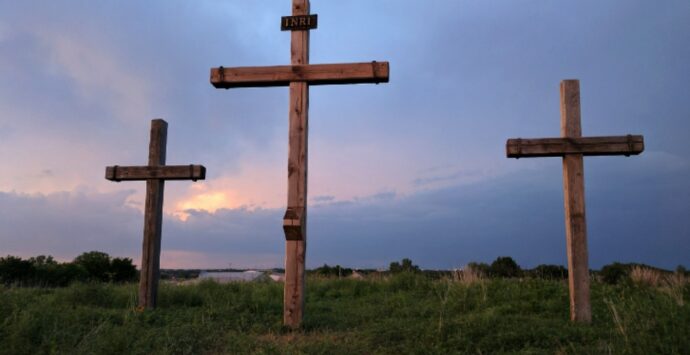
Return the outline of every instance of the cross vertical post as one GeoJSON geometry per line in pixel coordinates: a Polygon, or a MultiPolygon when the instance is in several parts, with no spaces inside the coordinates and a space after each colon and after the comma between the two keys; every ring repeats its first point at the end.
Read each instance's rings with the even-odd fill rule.
{"type": "MultiPolygon", "coordinates": [[[[147,179],[146,184],[146,193],[145,210],[144,233],[142,251],[142,260],[139,287],[139,307],[153,308],[157,303],[157,292],[160,273],[160,256],[162,221],[162,212],[165,181],[160,179],[147,179]]],[[[167,122],[158,119],[151,122],[148,166],[165,166],[166,156],[167,134],[167,122]]]]}
{"type": "Polygon", "coordinates": [[[160,276],[160,260],[163,208],[164,184],[166,180],[191,180],[195,181],[205,179],[205,167],[200,165],[185,165],[169,166],[165,165],[166,157],[167,133],[168,123],[161,119],[153,119],[151,123],[148,162],[147,166],[112,166],[106,167],[106,179],[118,182],[123,181],[146,180],[146,196],[144,214],[144,221],[141,269],[138,296],[138,309],[151,309],[156,308],[158,284],[160,276]]]}
{"type": "Polygon", "coordinates": [[[508,158],[535,157],[563,157],[563,181],[566,239],[569,285],[570,317],[573,322],[591,323],[590,289],[588,260],[587,232],[585,208],[584,175],[583,156],[638,155],[644,150],[644,138],[640,135],[589,137],[582,137],[581,128],[580,92],[578,80],[563,80],[560,85],[561,138],[507,139],[506,152],[508,158]]]}
{"type": "MultiPolygon", "coordinates": [[[[286,237],[285,280],[284,295],[284,308],[283,321],[285,325],[294,328],[299,326],[303,317],[306,249],[307,237],[306,229],[307,209],[308,125],[309,85],[305,82],[291,82],[289,86],[289,137],[288,170],[288,194],[287,209],[283,222],[283,226],[286,237]],[[297,238],[289,234],[300,234],[297,238]]],[[[291,65],[309,65],[309,30],[296,30],[291,32],[291,65]]],[[[310,10],[309,0],[292,0],[292,16],[308,15],[310,10]]]]}
{"type": "Polygon", "coordinates": [[[301,325],[303,314],[305,276],[307,205],[307,175],[309,87],[316,85],[340,85],[344,84],[385,83],[389,81],[389,63],[376,61],[359,63],[321,64],[309,64],[309,30],[317,27],[317,14],[310,14],[310,0],[292,0],[292,15],[281,18],[281,30],[291,30],[291,65],[257,67],[211,68],[210,81],[214,87],[226,89],[235,88],[289,86],[289,142],[288,165],[288,194],[287,209],[283,218],[283,228],[286,241],[284,304],[283,325],[295,329],[301,325]]]}
{"type": "MultiPolygon", "coordinates": [[[[565,218],[566,241],[570,295],[570,316],[573,321],[590,323],[591,319],[590,293],[588,260],[587,235],[584,190],[584,170],[582,154],[568,154],[563,156],[563,179],[565,218]]],[[[560,85],[561,125],[561,138],[581,138],[580,96],[579,80],[563,80],[560,85]]]]}

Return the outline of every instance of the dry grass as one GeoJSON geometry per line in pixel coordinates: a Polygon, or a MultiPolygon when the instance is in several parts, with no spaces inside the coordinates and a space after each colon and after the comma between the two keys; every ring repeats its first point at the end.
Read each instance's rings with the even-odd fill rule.
{"type": "Polygon", "coordinates": [[[684,306],[684,290],[690,281],[683,273],[677,272],[665,275],[660,271],[638,266],[636,266],[631,269],[630,278],[635,284],[643,286],[659,287],[661,291],[667,294],[680,306],[684,306]]]}
{"type": "Polygon", "coordinates": [[[659,285],[662,279],[662,273],[659,271],[644,267],[638,266],[634,266],[630,272],[630,278],[635,284],[640,285],[655,287],[659,285]]]}
{"type": "Polygon", "coordinates": [[[676,272],[663,278],[663,283],[661,287],[661,291],[666,293],[673,298],[677,305],[682,307],[684,304],[684,290],[686,286],[690,283],[690,279],[682,273],[676,272]]]}
{"type": "Polygon", "coordinates": [[[482,272],[470,266],[468,266],[461,270],[453,270],[452,275],[453,281],[465,284],[471,284],[482,281],[485,277],[482,272]]]}

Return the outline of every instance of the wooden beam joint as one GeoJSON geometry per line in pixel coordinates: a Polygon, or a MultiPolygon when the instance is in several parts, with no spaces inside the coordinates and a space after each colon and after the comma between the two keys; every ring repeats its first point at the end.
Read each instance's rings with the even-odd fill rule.
{"type": "Polygon", "coordinates": [[[299,241],[304,240],[305,230],[306,226],[305,219],[305,207],[288,207],[284,216],[283,221],[283,227],[285,235],[286,240],[299,241]]]}

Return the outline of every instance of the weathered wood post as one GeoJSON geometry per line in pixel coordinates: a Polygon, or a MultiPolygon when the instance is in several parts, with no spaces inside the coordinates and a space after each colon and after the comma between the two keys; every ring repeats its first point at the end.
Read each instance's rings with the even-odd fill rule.
{"type": "Polygon", "coordinates": [[[157,301],[157,292],[160,275],[160,257],[162,226],[164,186],[165,180],[205,180],[205,167],[197,165],[166,166],[167,122],[161,119],[153,119],[151,125],[148,166],[112,166],[106,168],[106,179],[118,182],[124,180],[146,180],[146,198],[144,214],[144,230],[138,304],[140,309],[149,308],[155,308],[157,301]]]}
{"type": "Polygon", "coordinates": [[[211,69],[211,84],[217,88],[263,87],[272,86],[289,86],[289,142],[288,165],[288,202],[283,224],[286,241],[286,248],[284,298],[284,324],[292,328],[300,327],[303,315],[305,274],[307,202],[308,123],[309,85],[371,83],[386,83],[389,78],[389,66],[387,62],[352,63],[348,64],[329,64],[309,65],[309,30],[317,27],[317,15],[309,15],[310,9],[309,0],[292,0],[292,15],[281,18],[281,29],[291,31],[291,65],[287,66],[227,68],[221,67],[211,69]]]}
{"type": "MultiPolygon", "coordinates": [[[[569,277],[571,320],[583,322],[591,322],[591,314],[587,238],[584,190],[584,170],[582,154],[565,154],[563,158],[563,183],[564,199],[566,242],[569,277]]],[[[561,81],[560,87],[561,115],[561,138],[578,138],[582,136],[581,127],[579,82],[574,80],[561,81]]]]}
{"type": "Polygon", "coordinates": [[[565,80],[560,83],[561,119],[561,138],[523,139],[509,139],[506,144],[507,158],[563,156],[563,179],[566,239],[570,296],[570,316],[573,321],[587,323],[591,322],[591,313],[585,204],[583,156],[608,155],[638,155],[645,149],[642,135],[634,135],[607,137],[582,137],[580,119],[580,93],[578,80],[565,80]]]}
{"type": "MultiPolygon", "coordinates": [[[[289,138],[288,161],[288,194],[287,209],[283,219],[283,227],[286,239],[285,279],[284,290],[284,324],[294,328],[299,327],[302,321],[305,295],[304,293],[306,262],[307,232],[307,178],[308,156],[308,125],[309,87],[306,82],[290,82],[289,87],[289,138]]],[[[291,65],[309,65],[309,30],[291,31],[291,65]]],[[[309,0],[292,0],[292,16],[309,16],[310,8],[309,0]]]]}

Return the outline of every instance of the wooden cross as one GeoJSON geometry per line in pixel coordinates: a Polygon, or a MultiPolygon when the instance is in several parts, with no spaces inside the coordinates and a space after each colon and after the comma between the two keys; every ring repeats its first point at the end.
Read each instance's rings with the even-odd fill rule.
{"type": "Polygon", "coordinates": [[[204,180],[206,169],[201,165],[185,165],[169,166],[165,165],[166,156],[167,122],[161,119],[153,119],[151,125],[148,166],[107,166],[105,176],[107,180],[115,181],[146,180],[146,196],[144,222],[144,233],[138,304],[140,309],[146,308],[150,309],[155,308],[157,301],[157,291],[160,274],[160,256],[163,209],[164,184],[165,180],[204,180]]]}
{"type": "Polygon", "coordinates": [[[508,158],[563,156],[563,178],[566,234],[570,298],[570,316],[572,321],[589,323],[591,319],[591,312],[589,292],[589,275],[585,210],[583,156],[612,155],[638,155],[644,150],[643,136],[637,135],[598,137],[581,137],[579,80],[565,80],[560,83],[561,122],[561,138],[523,139],[508,139],[506,149],[508,158]]]}
{"type": "Polygon", "coordinates": [[[211,82],[214,87],[227,89],[249,87],[289,86],[289,141],[288,174],[288,196],[287,209],[283,219],[283,225],[286,241],[285,281],[284,298],[284,324],[293,328],[300,327],[303,315],[306,239],[307,203],[307,151],[309,86],[331,84],[380,83],[389,82],[389,64],[384,62],[309,65],[309,29],[316,27],[316,15],[309,15],[310,7],[309,0],[292,0],[292,16],[281,19],[281,27],[291,29],[291,65],[283,66],[228,68],[211,68],[211,82]]]}

